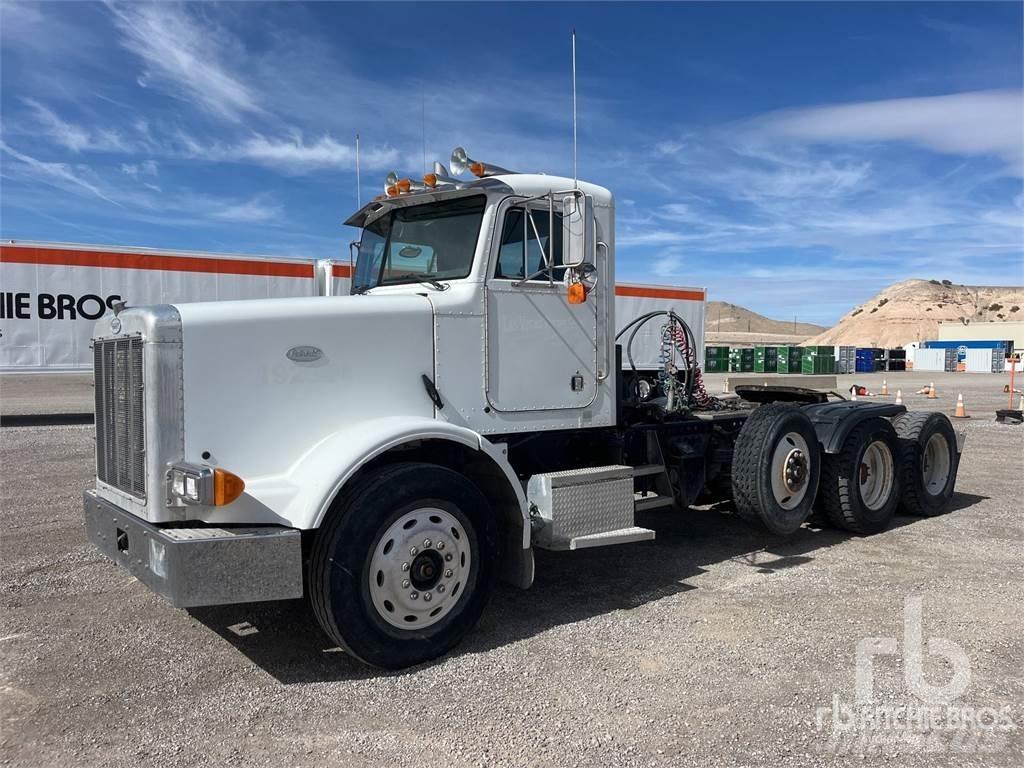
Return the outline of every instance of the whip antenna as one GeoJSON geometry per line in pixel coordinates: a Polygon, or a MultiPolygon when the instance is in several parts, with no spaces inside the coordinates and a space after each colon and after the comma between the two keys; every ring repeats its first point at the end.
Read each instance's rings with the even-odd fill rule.
{"type": "Polygon", "coordinates": [[[571,34],[572,54],[572,112],[573,134],[573,167],[574,187],[578,185],[577,162],[577,132],[576,79],[576,33],[574,27],[571,34]]]}
{"type": "Polygon", "coordinates": [[[355,137],[355,159],[356,173],[357,195],[357,210],[362,208],[361,207],[360,161],[360,138],[358,132],[355,137]]]}

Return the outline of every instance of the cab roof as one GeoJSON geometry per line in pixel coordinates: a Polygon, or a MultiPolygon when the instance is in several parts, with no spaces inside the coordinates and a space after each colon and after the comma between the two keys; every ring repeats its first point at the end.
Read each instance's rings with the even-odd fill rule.
{"type": "Polygon", "coordinates": [[[441,188],[424,190],[370,201],[346,220],[345,225],[361,228],[388,211],[397,208],[483,193],[497,193],[506,196],[536,197],[552,192],[568,192],[576,188],[593,197],[596,206],[610,207],[613,203],[613,196],[607,188],[585,182],[575,182],[570,178],[540,174],[503,174],[489,177],[469,179],[456,185],[447,185],[441,188]]]}

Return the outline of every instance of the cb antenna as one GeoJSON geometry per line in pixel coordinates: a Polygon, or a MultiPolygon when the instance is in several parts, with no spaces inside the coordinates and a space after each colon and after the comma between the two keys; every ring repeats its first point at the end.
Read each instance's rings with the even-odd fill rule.
{"type": "Polygon", "coordinates": [[[575,28],[572,28],[571,38],[572,58],[572,113],[573,135],[573,169],[574,187],[578,187],[577,158],[577,116],[576,93],[576,35],[575,28]]]}
{"type": "Polygon", "coordinates": [[[356,169],[357,201],[357,210],[361,208],[361,194],[360,171],[360,138],[358,132],[355,136],[355,163],[356,169]]]}

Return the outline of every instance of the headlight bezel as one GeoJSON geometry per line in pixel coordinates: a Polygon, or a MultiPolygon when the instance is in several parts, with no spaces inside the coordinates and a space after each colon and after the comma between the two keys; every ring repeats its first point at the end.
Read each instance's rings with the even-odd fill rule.
{"type": "Polygon", "coordinates": [[[214,504],[214,471],[211,467],[187,463],[175,463],[168,468],[166,485],[168,504],[174,506],[208,506],[214,504]]]}

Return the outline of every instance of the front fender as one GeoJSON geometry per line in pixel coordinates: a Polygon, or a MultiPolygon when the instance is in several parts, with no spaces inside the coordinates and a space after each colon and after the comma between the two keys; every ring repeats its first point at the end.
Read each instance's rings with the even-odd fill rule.
{"type": "Polygon", "coordinates": [[[501,469],[518,500],[524,523],[523,548],[529,547],[529,531],[527,505],[521,486],[501,450],[474,431],[439,420],[386,417],[360,423],[357,429],[342,429],[321,440],[295,462],[283,476],[261,480],[247,487],[247,491],[272,508],[291,526],[302,529],[318,528],[337,494],[359,469],[374,458],[392,449],[412,441],[436,439],[451,441],[485,453],[501,469]]]}

